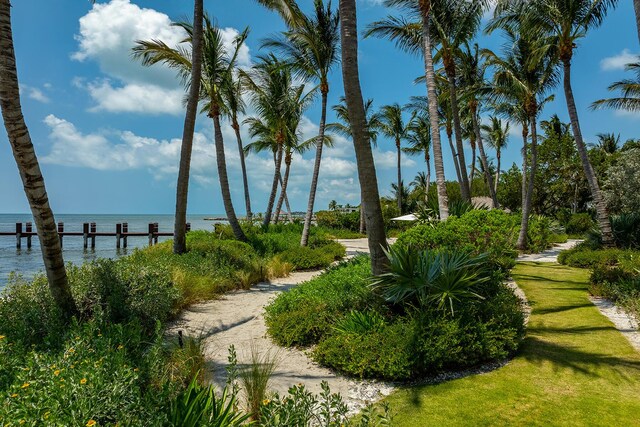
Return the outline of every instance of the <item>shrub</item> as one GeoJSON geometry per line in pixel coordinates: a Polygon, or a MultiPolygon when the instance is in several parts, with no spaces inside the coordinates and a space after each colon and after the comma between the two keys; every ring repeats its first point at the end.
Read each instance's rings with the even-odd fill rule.
{"type": "Polygon", "coordinates": [[[552,238],[552,221],[547,217],[540,215],[532,215],[529,220],[529,226],[527,232],[527,237],[528,241],[527,248],[527,252],[535,253],[542,252],[550,246],[552,238]]]}
{"type": "Polygon", "coordinates": [[[590,249],[586,244],[581,244],[571,249],[563,251],[558,255],[558,263],[573,267],[584,268],[592,268],[596,266],[612,266],[617,264],[620,260],[620,259],[633,254],[633,252],[619,249],[606,249],[602,250],[594,249],[590,249]]]}
{"type": "Polygon", "coordinates": [[[590,214],[586,213],[575,213],[570,216],[565,226],[567,233],[571,235],[582,235],[593,228],[595,224],[590,214]]]}
{"type": "Polygon", "coordinates": [[[337,211],[320,211],[316,213],[317,226],[324,227],[331,229],[344,229],[354,231],[358,231],[360,226],[360,215],[359,211],[349,213],[345,213],[337,211]]]}

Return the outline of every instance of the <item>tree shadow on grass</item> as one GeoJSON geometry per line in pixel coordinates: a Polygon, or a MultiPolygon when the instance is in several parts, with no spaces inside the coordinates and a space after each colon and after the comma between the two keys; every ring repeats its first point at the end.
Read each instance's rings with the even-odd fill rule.
{"type": "MultiPolygon", "coordinates": [[[[554,279],[542,276],[531,275],[527,274],[515,274],[514,278],[518,283],[518,279],[529,281],[540,282],[544,282],[546,283],[551,282],[572,284],[581,285],[585,288],[578,288],[586,290],[588,285],[584,281],[576,280],[569,280],[562,278],[558,279],[554,279]]],[[[561,287],[556,289],[571,289],[569,288],[561,287]]]]}
{"type": "Polygon", "coordinates": [[[559,313],[581,308],[594,307],[593,303],[587,302],[589,303],[567,305],[563,305],[554,307],[542,308],[537,308],[533,307],[533,314],[538,315],[544,315],[548,314],[559,313]]]}
{"type": "Polygon", "coordinates": [[[580,326],[577,327],[562,327],[558,328],[554,327],[528,327],[527,330],[528,333],[536,334],[537,333],[542,334],[549,333],[556,334],[554,333],[563,334],[582,334],[595,332],[602,331],[618,331],[614,326],[600,326],[594,327],[580,326]]]}

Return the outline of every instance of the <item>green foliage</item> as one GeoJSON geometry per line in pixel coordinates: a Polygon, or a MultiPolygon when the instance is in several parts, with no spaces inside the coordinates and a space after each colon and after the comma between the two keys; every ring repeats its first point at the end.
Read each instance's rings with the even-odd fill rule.
{"type": "Polygon", "coordinates": [[[385,320],[377,311],[368,311],[364,312],[352,310],[343,318],[336,322],[334,329],[338,332],[345,334],[362,334],[370,332],[381,332],[385,326],[385,320]]]}
{"type": "Polygon", "coordinates": [[[640,212],[632,212],[611,217],[611,224],[617,248],[618,247],[627,248],[640,249],[640,212]]]}
{"type": "Polygon", "coordinates": [[[397,305],[425,307],[431,305],[448,310],[454,315],[454,305],[470,298],[483,298],[474,291],[476,286],[489,279],[489,272],[483,265],[486,261],[486,256],[482,255],[473,257],[464,252],[445,249],[441,251],[417,251],[405,246],[392,246],[386,254],[389,260],[389,271],[376,277],[371,285],[384,297],[386,301],[397,305]]]}
{"type": "Polygon", "coordinates": [[[528,243],[527,248],[530,253],[538,253],[543,251],[549,247],[551,243],[553,233],[552,232],[552,221],[547,217],[539,215],[534,215],[529,218],[529,227],[527,231],[527,235],[528,243]]]}
{"type": "Polygon", "coordinates": [[[607,172],[607,176],[603,183],[603,192],[608,206],[612,214],[620,214],[640,211],[640,194],[637,189],[640,188],[640,148],[626,150],[620,157],[615,164],[610,167],[607,172]]]}
{"type": "Polygon", "coordinates": [[[303,247],[298,246],[287,250],[281,253],[278,257],[283,261],[292,264],[294,268],[299,270],[323,268],[327,267],[332,263],[345,255],[345,247],[336,242],[328,242],[322,246],[314,247],[307,246],[303,247]]]}
{"type": "Polygon", "coordinates": [[[322,211],[316,212],[316,220],[319,227],[325,227],[329,229],[343,229],[353,231],[358,231],[360,226],[360,215],[359,211],[349,213],[345,213],[333,210],[334,211],[322,211]]]}
{"type": "Polygon", "coordinates": [[[571,215],[565,226],[567,233],[573,235],[583,235],[594,227],[595,223],[590,214],[586,213],[577,213],[571,215]]]}
{"type": "Polygon", "coordinates": [[[521,210],[522,206],[522,174],[520,169],[514,162],[511,167],[511,168],[501,173],[498,188],[497,197],[500,203],[501,207],[506,208],[514,212],[521,210]]]}
{"type": "Polygon", "coordinates": [[[558,257],[558,263],[573,267],[586,268],[592,268],[598,266],[613,266],[619,263],[620,260],[633,254],[633,251],[627,251],[619,249],[593,249],[584,243],[571,249],[561,252],[558,257]]]}
{"type": "Polygon", "coordinates": [[[515,247],[520,220],[515,215],[511,215],[499,210],[473,210],[460,217],[450,217],[447,221],[429,225],[415,226],[398,237],[397,245],[408,247],[415,251],[426,249],[456,249],[476,256],[486,252],[490,263],[506,269],[512,267],[517,254],[515,247]]]}

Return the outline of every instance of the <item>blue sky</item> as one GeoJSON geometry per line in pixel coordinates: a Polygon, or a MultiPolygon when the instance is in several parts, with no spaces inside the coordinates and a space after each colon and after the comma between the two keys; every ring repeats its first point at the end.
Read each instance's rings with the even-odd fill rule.
{"type": "MultiPolygon", "coordinates": [[[[169,23],[192,15],[192,1],[161,1],[117,0],[92,2],[73,0],[50,1],[24,0],[13,2],[13,28],[24,112],[42,167],[52,205],[56,213],[173,213],[175,180],[184,113],[180,104],[183,92],[172,71],[160,68],[144,68],[130,58],[130,49],[137,38],[158,38],[177,44],[181,35],[169,23]]],[[[592,112],[587,109],[592,101],[607,96],[606,86],[624,77],[623,64],[639,51],[631,2],[622,2],[601,27],[593,31],[582,41],[574,61],[573,85],[586,140],[594,142],[597,132],[620,132],[622,140],[640,137],[640,116],[606,111],[592,112]]],[[[361,77],[364,96],[375,100],[376,107],[393,102],[406,103],[412,95],[424,95],[425,88],[412,82],[421,72],[421,60],[396,50],[388,40],[366,39],[360,44],[361,77]]],[[[285,28],[278,17],[251,0],[217,1],[205,0],[205,7],[231,39],[236,32],[248,26],[252,29],[239,61],[248,67],[260,52],[261,40],[285,28]]],[[[205,116],[198,118],[189,203],[191,213],[223,213],[212,145],[212,126],[205,116]]],[[[353,149],[348,141],[338,137],[335,147],[324,153],[317,207],[324,209],[332,198],[342,203],[358,204],[359,193],[353,149]]],[[[5,133],[1,132],[0,145],[0,213],[28,213],[28,206],[5,133]]],[[[248,160],[253,211],[264,211],[273,170],[270,156],[251,155],[248,160]]],[[[306,206],[313,152],[293,160],[290,197],[294,210],[303,210],[306,206]]],[[[395,176],[395,151],[392,141],[379,139],[375,154],[381,192],[386,195],[395,176]]],[[[230,128],[225,126],[227,158],[236,211],[244,212],[236,143],[230,128]]],[[[360,28],[392,12],[375,0],[358,0],[358,16],[360,28]]],[[[518,160],[521,141],[515,125],[503,161],[505,169],[518,160]]],[[[319,120],[319,105],[313,105],[307,112],[302,125],[305,136],[313,136],[319,120]]],[[[404,159],[404,182],[410,182],[418,171],[425,169],[420,157],[404,159]]],[[[568,115],[561,92],[545,110],[543,119],[556,112],[564,121],[568,115]]],[[[336,103],[342,92],[341,72],[337,67],[331,79],[330,105],[336,103]]],[[[502,39],[497,35],[477,39],[481,46],[499,50],[502,39]]],[[[455,176],[449,151],[445,148],[445,166],[448,178],[455,176]]],[[[310,0],[301,1],[302,9],[309,10],[310,0]]]]}

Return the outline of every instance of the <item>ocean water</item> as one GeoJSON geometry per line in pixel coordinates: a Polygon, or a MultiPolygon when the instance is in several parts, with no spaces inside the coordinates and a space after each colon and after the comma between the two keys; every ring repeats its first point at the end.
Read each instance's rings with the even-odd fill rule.
{"type": "MultiPolygon", "coordinates": [[[[68,214],[55,216],[57,222],[64,222],[65,231],[82,232],[82,224],[86,222],[96,222],[98,232],[115,232],[116,223],[128,222],[130,232],[147,232],[149,223],[159,223],[159,232],[172,232],[174,224],[174,215],[96,215],[68,214]]],[[[26,239],[22,239],[22,249],[17,251],[15,236],[0,236],[0,289],[6,286],[8,277],[11,272],[15,272],[27,278],[44,269],[38,238],[34,236],[32,240],[32,249],[26,249],[26,239]]],[[[128,237],[128,249],[116,249],[116,237],[96,237],[96,249],[83,249],[83,237],[67,236],[64,238],[63,253],[65,262],[70,262],[78,265],[99,258],[115,258],[129,254],[136,248],[148,246],[148,237],[128,237]]],[[[0,231],[14,232],[16,222],[33,222],[31,215],[21,214],[0,214],[0,231]]],[[[191,230],[212,230],[215,222],[204,219],[223,217],[225,215],[213,214],[211,215],[189,215],[186,221],[191,223],[191,230]]],[[[171,238],[169,237],[159,237],[160,242],[171,238]]]]}

